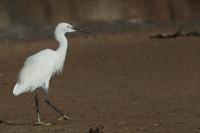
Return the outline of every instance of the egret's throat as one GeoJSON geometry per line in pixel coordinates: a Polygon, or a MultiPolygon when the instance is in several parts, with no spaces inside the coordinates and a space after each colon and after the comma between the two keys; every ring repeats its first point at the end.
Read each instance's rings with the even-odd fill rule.
{"type": "Polygon", "coordinates": [[[64,34],[59,34],[59,33],[55,35],[55,37],[59,44],[59,46],[57,50],[58,51],[65,51],[66,52],[68,44],[67,38],[66,38],[64,34]]]}

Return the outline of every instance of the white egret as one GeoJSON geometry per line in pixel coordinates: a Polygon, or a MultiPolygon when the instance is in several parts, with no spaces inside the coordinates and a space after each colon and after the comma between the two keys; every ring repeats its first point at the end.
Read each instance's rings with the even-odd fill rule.
{"type": "Polygon", "coordinates": [[[36,90],[35,101],[38,120],[39,121],[34,124],[40,125],[38,124],[45,125],[50,125],[50,123],[43,123],[40,118],[39,112],[38,99],[38,88],[42,88],[45,92],[45,102],[57,112],[61,117],[59,120],[65,119],[67,123],[67,121],[71,120],[70,118],[65,115],[52,104],[50,102],[48,99],[48,95],[47,94],[49,86],[49,81],[52,76],[56,73],[60,73],[62,71],[65,59],[67,47],[68,47],[68,42],[65,36],[65,33],[68,33],[78,31],[88,33],[87,31],[84,31],[67,23],[59,23],[56,28],[55,31],[55,37],[59,44],[59,46],[56,50],[46,49],[39,52],[27,58],[22,69],[21,70],[19,76],[19,78],[15,86],[14,85],[13,93],[15,96],[19,95],[25,92],[31,92],[35,90],[36,90]]]}

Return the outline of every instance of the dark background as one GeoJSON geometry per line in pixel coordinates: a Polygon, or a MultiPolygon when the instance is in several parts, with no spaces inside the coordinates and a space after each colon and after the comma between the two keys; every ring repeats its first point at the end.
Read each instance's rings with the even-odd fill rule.
{"type": "Polygon", "coordinates": [[[190,28],[188,29],[194,28],[199,25],[200,21],[200,11],[199,4],[200,6],[200,1],[196,0],[0,0],[0,39],[3,40],[6,38],[13,39],[19,39],[52,37],[52,33],[56,25],[60,22],[66,22],[77,25],[82,25],[86,27],[94,32],[113,32],[122,31],[139,30],[143,29],[148,30],[170,26],[177,27],[183,29],[190,28]]]}
{"type": "Polygon", "coordinates": [[[151,30],[157,28],[159,29],[163,27],[171,26],[180,28],[184,29],[189,28],[197,28],[194,26],[199,26],[200,20],[200,7],[199,9],[200,1],[198,0],[0,0],[0,40],[9,39],[19,39],[52,37],[52,33],[57,23],[62,22],[66,22],[77,25],[82,25],[86,27],[94,32],[115,32],[119,31],[142,30],[140,29],[151,30]]]}
{"type": "Polygon", "coordinates": [[[0,28],[3,28],[12,26],[23,26],[23,27],[32,25],[36,26],[56,24],[59,22],[68,22],[81,23],[94,21],[101,22],[109,22],[122,20],[123,21],[129,21],[132,23],[144,22],[145,21],[150,22],[154,21],[159,22],[174,22],[196,21],[200,21],[200,7],[199,9],[200,1],[198,0],[56,0],[0,0],[0,28]]]}

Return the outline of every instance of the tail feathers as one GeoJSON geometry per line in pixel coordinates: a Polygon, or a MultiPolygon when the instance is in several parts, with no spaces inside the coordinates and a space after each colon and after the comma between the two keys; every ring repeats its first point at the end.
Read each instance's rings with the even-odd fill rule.
{"type": "Polygon", "coordinates": [[[26,92],[26,88],[24,86],[17,83],[16,84],[14,87],[13,91],[13,95],[17,96],[25,92],[26,92]]]}

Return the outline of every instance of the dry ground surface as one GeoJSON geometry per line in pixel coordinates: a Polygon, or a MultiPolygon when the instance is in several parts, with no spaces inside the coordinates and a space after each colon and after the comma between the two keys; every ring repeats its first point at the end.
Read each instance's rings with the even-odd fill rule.
{"type": "Polygon", "coordinates": [[[149,33],[143,32],[131,32],[129,33],[123,33],[98,35],[98,39],[86,36],[69,37],[69,47],[64,70],[62,74],[53,78],[50,83],[49,96],[52,102],[57,105],[60,109],[73,119],[71,123],[67,125],[63,121],[59,122],[56,120],[60,117],[44,103],[42,89],[40,93],[41,117],[43,121],[53,123],[53,126],[34,126],[33,124],[37,117],[35,112],[34,93],[27,93],[16,97],[12,95],[12,90],[17,78],[20,69],[26,57],[44,48],[57,48],[57,43],[53,40],[44,40],[25,42],[10,42],[0,44],[0,119],[12,123],[11,125],[0,124],[0,133],[23,133],[32,132],[49,133],[53,132],[66,133],[86,133],[92,125],[103,125],[103,133],[200,133],[200,38],[191,37],[160,40],[155,40],[149,39],[149,33]]]}

